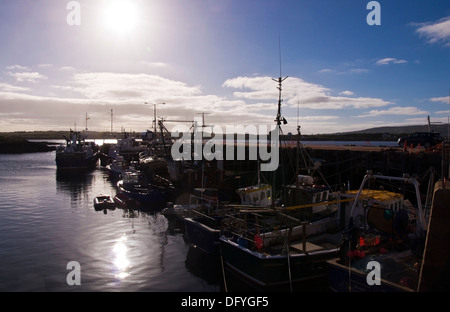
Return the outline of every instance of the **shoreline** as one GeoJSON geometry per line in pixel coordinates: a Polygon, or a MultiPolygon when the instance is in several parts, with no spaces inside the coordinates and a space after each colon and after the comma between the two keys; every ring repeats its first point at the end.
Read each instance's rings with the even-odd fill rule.
{"type": "Polygon", "coordinates": [[[48,142],[31,142],[25,139],[21,140],[15,139],[16,140],[6,139],[0,137],[0,154],[18,154],[31,153],[48,152],[56,150],[56,146],[48,142]]]}

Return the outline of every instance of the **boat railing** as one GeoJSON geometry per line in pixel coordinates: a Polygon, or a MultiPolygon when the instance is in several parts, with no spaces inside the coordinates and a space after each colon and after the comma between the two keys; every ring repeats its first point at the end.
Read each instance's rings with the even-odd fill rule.
{"type": "Polygon", "coordinates": [[[353,216],[353,213],[366,184],[368,181],[372,181],[376,179],[379,179],[391,181],[401,181],[405,183],[409,183],[413,185],[415,189],[417,204],[418,214],[419,218],[416,224],[416,235],[419,237],[423,237],[425,233],[426,229],[425,217],[424,215],[419,187],[419,183],[415,177],[410,177],[407,175],[402,176],[404,177],[399,177],[379,175],[374,175],[371,170],[368,170],[365,175],[358,191],[356,195],[352,200],[354,201],[351,208],[350,213],[350,220],[353,216]]]}
{"type": "MultiPolygon", "coordinates": [[[[273,242],[275,241],[283,244],[281,252],[285,254],[290,254],[292,250],[294,250],[301,253],[308,254],[307,243],[307,226],[311,223],[308,221],[304,221],[299,224],[302,228],[302,232],[301,236],[300,245],[298,244],[298,240],[295,241],[296,248],[291,248],[290,245],[294,244],[294,240],[292,238],[293,227],[289,227],[282,230],[276,231],[279,237],[270,237],[271,241],[268,243],[266,240],[265,233],[260,233],[249,231],[240,231],[241,228],[235,229],[228,228],[228,233],[234,236],[237,244],[247,248],[251,251],[255,246],[258,251],[263,251],[265,247],[266,249],[279,244],[273,242]]],[[[270,232],[271,235],[275,232],[270,232]]]]}

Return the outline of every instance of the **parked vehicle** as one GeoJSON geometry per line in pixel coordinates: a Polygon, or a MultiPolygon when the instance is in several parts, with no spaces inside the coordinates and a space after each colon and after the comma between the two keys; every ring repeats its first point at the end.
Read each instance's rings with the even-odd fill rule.
{"type": "Polygon", "coordinates": [[[434,146],[440,143],[444,140],[440,135],[439,133],[433,132],[416,132],[407,136],[399,138],[397,141],[398,145],[402,147],[406,144],[408,146],[413,145],[413,147],[418,146],[418,145],[423,146],[427,148],[434,146]]]}

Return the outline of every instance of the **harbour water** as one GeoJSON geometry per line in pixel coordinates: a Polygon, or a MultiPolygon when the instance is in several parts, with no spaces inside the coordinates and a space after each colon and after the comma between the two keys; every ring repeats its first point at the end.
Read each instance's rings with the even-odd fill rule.
{"type": "MultiPolygon", "coordinates": [[[[114,182],[110,181],[107,171],[101,167],[83,174],[61,175],[56,171],[55,152],[0,155],[0,291],[15,292],[78,292],[189,292],[216,293],[225,291],[253,291],[227,274],[224,284],[220,260],[192,247],[185,237],[183,226],[168,219],[158,211],[144,211],[119,209],[102,211],[94,210],[93,199],[101,194],[114,196],[117,192],[114,182]],[[74,267],[67,267],[72,260],[80,264],[81,285],[69,285],[67,279],[74,267]]],[[[315,290],[323,291],[327,285],[319,285],[315,290]]],[[[342,141],[333,144],[343,145],[342,141]]]]}
{"type": "Polygon", "coordinates": [[[202,259],[184,238],[182,228],[171,222],[159,212],[120,210],[94,211],[93,199],[100,194],[116,195],[116,188],[101,167],[81,175],[62,176],[56,173],[55,152],[15,155],[0,155],[0,292],[70,292],[74,291],[129,292],[143,291],[152,292],[221,292],[221,282],[217,277],[217,267],[203,264],[211,261],[202,259]],[[74,268],[66,266],[73,260],[80,264],[80,285],[69,285],[67,278],[74,268]],[[210,266],[214,271],[208,273],[210,266]]]}

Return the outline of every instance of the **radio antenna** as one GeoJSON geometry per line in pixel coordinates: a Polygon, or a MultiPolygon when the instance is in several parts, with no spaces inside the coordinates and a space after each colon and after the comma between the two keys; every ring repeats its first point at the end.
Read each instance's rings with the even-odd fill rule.
{"type": "Polygon", "coordinates": [[[280,71],[280,75],[277,80],[273,78],[274,81],[279,83],[277,89],[279,90],[278,95],[279,93],[278,100],[278,107],[276,119],[277,125],[279,126],[281,125],[281,121],[282,119],[285,124],[287,123],[286,119],[283,118],[285,117],[281,117],[281,107],[282,97],[281,99],[282,83],[283,81],[289,77],[287,76],[283,78],[282,79],[281,60],[281,41],[279,36],[279,53],[280,71]]]}
{"type": "Polygon", "coordinates": [[[280,73],[279,77],[282,77],[282,67],[281,52],[281,39],[279,34],[279,63],[280,63],[279,65],[280,73]]]}

